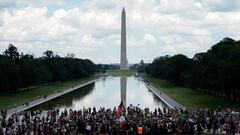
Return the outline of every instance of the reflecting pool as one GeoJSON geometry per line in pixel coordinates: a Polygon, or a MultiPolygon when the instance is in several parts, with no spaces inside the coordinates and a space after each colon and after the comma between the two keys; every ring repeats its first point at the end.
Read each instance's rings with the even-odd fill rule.
{"type": "Polygon", "coordinates": [[[131,104],[135,106],[139,105],[141,108],[148,107],[151,109],[158,108],[158,107],[162,108],[166,105],[162,101],[155,96],[152,92],[148,90],[143,81],[140,80],[134,77],[107,77],[105,78],[101,78],[97,81],[86,86],[71,92],[62,96],[49,101],[35,107],[33,109],[40,109],[47,110],[56,108],[65,109],[72,109],[76,110],[81,109],[84,107],[91,107],[95,106],[96,108],[103,107],[111,107],[118,106],[122,100],[126,106],[131,104]]]}

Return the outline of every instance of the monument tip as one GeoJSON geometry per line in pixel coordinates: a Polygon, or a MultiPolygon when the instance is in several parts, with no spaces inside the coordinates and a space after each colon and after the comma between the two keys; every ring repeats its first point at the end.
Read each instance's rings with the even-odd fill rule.
{"type": "Polygon", "coordinates": [[[124,5],[122,11],[125,11],[125,8],[124,5]]]}

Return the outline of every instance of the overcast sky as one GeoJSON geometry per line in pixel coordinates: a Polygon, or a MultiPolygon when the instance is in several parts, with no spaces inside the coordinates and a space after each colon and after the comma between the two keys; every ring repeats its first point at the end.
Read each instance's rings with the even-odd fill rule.
{"type": "Polygon", "coordinates": [[[139,62],[142,58],[146,63],[159,56],[167,55],[172,55],[181,53],[186,55],[191,58],[195,53],[205,51],[224,37],[230,37],[238,40],[240,35],[240,0],[126,0],[128,1],[120,0],[0,0],[0,52],[2,53],[7,47],[9,43],[13,43],[21,52],[34,54],[36,57],[40,57],[44,51],[51,50],[62,56],[66,56],[67,53],[73,53],[79,58],[87,58],[92,60],[96,63],[119,63],[120,55],[120,36],[121,10],[124,4],[126,9],[127,23],[127,53],[129,63],[139,62]]]}

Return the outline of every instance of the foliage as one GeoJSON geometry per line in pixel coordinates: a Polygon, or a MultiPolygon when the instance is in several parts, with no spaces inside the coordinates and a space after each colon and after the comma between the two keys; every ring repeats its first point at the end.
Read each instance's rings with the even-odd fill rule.
{"type": "Polygon", "coordinates": [[[3,54],[8,57],[12,60],[17,60],[18,59],[20,54],[19,53],[17,49],[13,44],[9,44],[9,48],[4,51],[3,54]]]}
{"type": "Polygon", "coordinates": [[[107,70],[108,75],[113,76],[134,76],[137,72],[136,68],[135,70],[122,70],[114,69],[112,70],[107,70]]]}
{"type": "Polygon", "coordinates": [[[232,101],[227,100],[221,97],[218,97],[210,95],[206,93],[202,93],[202,92],[195,89],[188,88],[174,85],[173,84],[163,80],[157,79],[159,78],[149,77],[143,77],[145,78],[143,79],[148,81],[154,86],[160,90],[179,103],[183,104],[185,106],[189,109],[194,109],[192,110],[199,109],[205,109],[207,108],[212,109],[216,109],[217,107],[221,107],[222,109],[226,109],[227,107],[238,108],[239,108],[239,103],[232,101]]]}
{"type": "Polygon", "coordinates": [[[49,50],[43,53],[43,57],[38,58],[34,58],[34,56],[30,54],[27,54],[19,53],[16,47],[10,44],[8,49],[6,49],[0,57],[0,91],[3,95],[3,93],[16,92],[22,90],[27,90],[33,86],[37,85],[48,84],[51,82],[61,81],[62,82],[69,80],[82,78],[90,76],[95,73],[95,64],[91,61],[86,59],[86,60],[75,58],[73,54],[71,54],[71,57],[68,56],[64,58],[54,54],[54,52],[49,50]]]}
{"type": "Polygon", "coordinates": [[[155,59],[151,64],[146,67],[146,73],[150,75],[167,81],[177,85],[185,86],[198,89],[205,92],[213,94],[213,95],[225,97],[231,100],[239,101],[240,95],[240,89],[239,85],[240,81],[240,41],[236,41],[230,38],[225,38],[215,45],[214,45],[206,52],[194,54],[196,55],[191,59],[181,54],[176,55],[172,56],[162,56],[155,59]]]}

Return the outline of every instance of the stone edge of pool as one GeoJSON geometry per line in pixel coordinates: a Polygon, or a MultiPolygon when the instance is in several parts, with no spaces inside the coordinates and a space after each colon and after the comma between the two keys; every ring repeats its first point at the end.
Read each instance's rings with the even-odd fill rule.
{"type": "Polygon", "coordinates": [[[180,104],[168,96],[163,92],[152,85],[151,84],[144,81],[142,82],[144,82],[146,87],[156,96],[166,104],[169,108],[173,109],[178,108],[182,108],[180,109],[186,110],[186,107],[180,104]]]}
{"type": "MultiPolygon", "coordinates": [[[[7,114],[10,115],[13,113],[18,113],[31,108],[38,105],[51,100],[55,98],[59,97],[73,91],[83,87],[99,80],[104,77],[99,77],[99,78],[92,80],[74,87],[66,89],[60,92],[59,92],[49,95],[45,98],[44,97],[30,102],[29,103],[28,105],[21,105],[7,110],[7,114]]],[[[143,81],[146,87],[165,104],[171,109],[180,108],[184,110],[186,109],[186,107],[178,103],[174,100],[168,96],[160,90],[155,87],[149,83],[143,81]]]]}
{"type": "Polygon", "coordinates": [[[44,97],[39,99],[34,100],[28,103],[30,104],[26,105],[22,105],[12,108],[8,109],[7,111],[7,115],[10,115],[14,113],[18,113],[31,108],[38,105],[53,99],[61,96],[73,91],[83,87],[92,83],[93,83],[102,78],[103,77],[98,77],[100,78],[95,79],[79,85],[75,86],[71,88],[66,89],[62,91],[49,95],[45,98],[44,97]]]}

